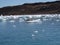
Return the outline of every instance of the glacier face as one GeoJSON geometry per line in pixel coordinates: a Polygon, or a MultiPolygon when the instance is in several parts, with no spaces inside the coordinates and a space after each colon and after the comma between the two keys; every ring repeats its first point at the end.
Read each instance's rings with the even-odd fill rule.
{"type": "Polygon", "coordinates": [[[17,21],[22,22],[41,22],[54,19],[57,19],[57,20],[56,21],[60,21],[60,20],[58,20],[58,17],[60,19],[60,14],[43,14],[39,15],[16,15],[12,16],[14,15],[6,16],[1,15],[0,18],[0,22],[8,22],[6,21],[13,22],[17,21]]]}

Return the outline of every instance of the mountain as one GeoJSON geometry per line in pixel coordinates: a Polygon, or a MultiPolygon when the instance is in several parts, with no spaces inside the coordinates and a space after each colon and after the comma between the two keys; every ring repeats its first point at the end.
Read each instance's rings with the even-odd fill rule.
{"type": "Polygon", "coordinates": [[[60,1],[56,1],[52,2],[48,2],[42,3],[44,2],[32,3],[25,3],[22,5],[13,6],[9,6],[1,8],[0,9],[0,16],[1,14],[4,15],[24,15],[37,14],[60,14],[60,1]]]}

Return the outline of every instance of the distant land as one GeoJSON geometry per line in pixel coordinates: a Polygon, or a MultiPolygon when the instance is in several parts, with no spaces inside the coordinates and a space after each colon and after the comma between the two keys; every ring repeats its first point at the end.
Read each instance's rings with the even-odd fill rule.
{"type": "Polygon", "coordinates": [[[0,16],[1,14],[4,15],[29,15],[34,14],[32,15],[37,14],[60,14],[60,1],[56,1],[52,2],[47,2],[43,3],[45,2],[32,3],[25,3],[22,5],[13,6],[9,6],[1,8],[0,9],[0,16]]]}

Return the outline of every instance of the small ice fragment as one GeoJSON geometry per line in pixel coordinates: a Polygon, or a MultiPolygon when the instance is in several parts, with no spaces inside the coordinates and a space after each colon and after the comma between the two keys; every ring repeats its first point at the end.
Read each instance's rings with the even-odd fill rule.
{"type": "Polygon", "coordinates": [[[35,36],[33,33],[32,36],[35,36]]]}
{"type": "Polygon", "coordinates": [[[13,20],[9,21],[12,22],[16,22],[13,20]]]}
{"type": "Polygon", "coordinates": [[[43,21],[47,21],[49,19],[45,19],[44,17],[43,21]]]}
{"type": "Polygon", "coordinates": [[[37,29],[35,32],[34,30],[34,33],[38,33],[37,29]]]}

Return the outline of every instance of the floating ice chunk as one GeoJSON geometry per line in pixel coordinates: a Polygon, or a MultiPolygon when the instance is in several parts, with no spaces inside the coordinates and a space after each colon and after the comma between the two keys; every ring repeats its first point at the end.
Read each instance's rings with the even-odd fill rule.
{"type": "Polygon", "coordinates": [[[47,21],[49,19],[43,18],[43,21],[47,21]]]}
{"type": "Polygon", "coordinates": [[[32,34],[33,37],[36,35],[32,34]]]}
{"type": "Polygon", "coordinates": [[[34,22],[40,22],[40,19],[35,19],[37,20],[30,20],[25,22],[31,22],[29,23],[34,22]]]}
{"type": "Polygon", "coordinates": [[[20,17],[19,22],[23,22],[24,20],[25,19],[21,18],[20,17]]]}
{"type": "Polygon", "coordinates": [[[14,20],[10,20],[9,22],[16,22],[14,20]]]}
{"type": "Polygon", "coordinates": [[[37,29],[35,32],[34,30],[34,33],[38,33],[37,29]]]}

